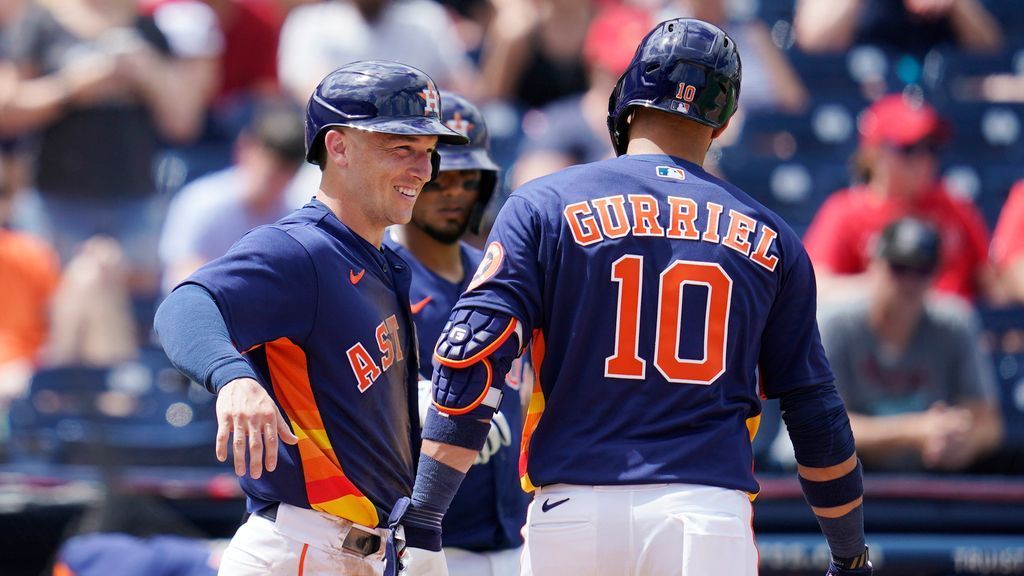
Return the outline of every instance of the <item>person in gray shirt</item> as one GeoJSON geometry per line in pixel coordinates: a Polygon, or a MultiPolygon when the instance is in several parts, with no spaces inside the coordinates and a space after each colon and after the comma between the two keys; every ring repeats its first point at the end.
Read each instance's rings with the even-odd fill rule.
{"type": "Polygon", "coordinates": [[[305,133],[300,111],[290,106],[267,104],[258,110],[235,144],[235,161],[232,166],[197,179],[178,192],[170,205],[159,243],[159,252],[163,270],[163,286],[166,293],[204,264],[222,255],[250,229],[275,222],[308,200],[308,196],[297,203],[289,194],[305,155],[305,133]]]}
{"type": "Polygon", "coordinates": [[[962,471],[1000,445],[1003,429],[998,392],[989,355],[981,348],[978,320],[969,304],[953,297],[933,295],[928,291],[941,258],[940,236],[929,224],[911,217],[889,223],[879,238],[871,267],[874,282],[866,298],[823,313],[821,320],[821,336],[858,443],[858,452],[866,470],[897,472],[938,470],[962,471]]]}

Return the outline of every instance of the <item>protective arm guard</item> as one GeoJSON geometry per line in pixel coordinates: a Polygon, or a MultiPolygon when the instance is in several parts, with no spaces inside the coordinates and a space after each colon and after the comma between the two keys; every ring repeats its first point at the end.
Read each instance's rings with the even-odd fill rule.
{"type": "Polygon", "coordinates": [[[521,324],[508,314],[476,308],[454,310],[440,337],[433,356],[437,364],[433,376],[433,405],[440,414],[450,416],[466,416],[475,419],[490,419],[500,405],[505,375],[521,351],[523,341],[521,324]]]}

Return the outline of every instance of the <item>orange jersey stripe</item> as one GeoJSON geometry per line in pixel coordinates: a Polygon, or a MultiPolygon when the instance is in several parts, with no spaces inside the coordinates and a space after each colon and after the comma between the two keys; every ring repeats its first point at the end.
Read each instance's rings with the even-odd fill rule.
{"type": "Polygon", "coordinates": [[[545,407],[545,401],[541,384],[540,373],[544,358],[546,348],[543,333],[539,330],[534,330],[532,337],[531,353],[534,372],[534,384],[524,424],[519,465],[519,470],[521,478],[521,485],[524,491],[531,492],[536,489],[529,478],[528,467],[529,448],[532,435],[538,425],[545,407]]]}
{"type": "Polygon", "coordinates": [[[309,502],[315,508],[367,526],[376,526],[379,520],[375,507],[347,477],[325,431],[325,427],[312,392],[305,351],[285,337],[266,344],[266,356],[275,395],[290,420],[293,431],[300,439],[298,446],[309,502]],[[338,505],[343,499],[346,504],[338,505]]]}

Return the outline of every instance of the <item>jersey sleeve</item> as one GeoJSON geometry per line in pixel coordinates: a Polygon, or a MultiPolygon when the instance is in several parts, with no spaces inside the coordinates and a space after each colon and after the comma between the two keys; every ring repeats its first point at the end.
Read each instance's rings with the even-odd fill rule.
{"type": "Polygon", "coordinates": [[[224,319],[236,348],[242,352],[254,346],[281,338],[288,338],[297,343],[303,342],[312,330],[318,296],[316,273],[311,257],[300,243],[284,231],[274,227],[261,227],[253,230],[236,243],[226,254],[202,267],[182,284],[199,284],[212,294],[224,319]]]}
{"type": "Polygon", "coordinates": [[[792,232],[787,229],[784,235],[783,265],[778,290],[767,319],[761,342],[761,350],[758,363],[764,392],[770,398],[774,398],[788,391],[833,381],[834,378],[824,352],[816,320],[816,287],[810,259],[792,232]]]}
{"type": "Polygon", "coordinates": [[[529,201],[518,195],[512,195],[499,213],[489,237],[483,259],[467,289],[455,308],[476,307],[504,312],[518,319],[528,333],[540,323],[542,311],[543,275],[541,247],[543,243],[541,219],[535,208],[529,201]]]}

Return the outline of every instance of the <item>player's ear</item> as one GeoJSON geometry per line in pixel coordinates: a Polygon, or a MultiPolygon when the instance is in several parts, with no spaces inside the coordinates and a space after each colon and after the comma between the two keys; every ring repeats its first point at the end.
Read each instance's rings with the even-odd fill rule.
{"type": "Polygon", "coordinates": [[[327,162],[340,167],[347,167],[349,164],[351,148],[349,140],[350,134],[340,129],[329,129],[324,135],[324,149],[327,162]]]}

